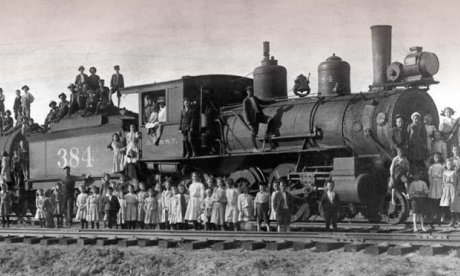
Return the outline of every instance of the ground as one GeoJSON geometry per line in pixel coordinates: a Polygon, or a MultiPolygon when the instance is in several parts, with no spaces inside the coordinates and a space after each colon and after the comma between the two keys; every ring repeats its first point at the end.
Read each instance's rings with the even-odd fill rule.
{"type": "Polygon", "coordinates": [[[446,256],[428,257],[422,257],[415,253],[400,257],[383,254],[377,257],[367,255],[361,252],[357,253],[344,253],[343,249],[325,253],[317,253],[308,249],[301,251],[284,250],[276,252],[264,250],[250,252],[238,249],[221,252],[215,252],[209,249],[190,252],[178,249],[141,248],[137,247],[123,248],[113,246],[105,247],[90,246],[80,247],[75,245],[67,246],[48,246],[2,243],[0,247],[0,275],[161,275],[420,275],[459,275],[458,269],[460,265],[460,258],[453,252],[446,256]]]}

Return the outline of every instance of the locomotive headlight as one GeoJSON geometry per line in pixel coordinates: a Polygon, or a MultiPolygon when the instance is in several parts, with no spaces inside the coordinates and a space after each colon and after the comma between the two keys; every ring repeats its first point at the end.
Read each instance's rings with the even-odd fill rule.
{"type": "Polygon", "coordinates": [[[387,120],[387,118],[385,114],[383,113],[379,113],[377,116],[376,121],[379,126],[384,126],[386,124],[387,120]]]}

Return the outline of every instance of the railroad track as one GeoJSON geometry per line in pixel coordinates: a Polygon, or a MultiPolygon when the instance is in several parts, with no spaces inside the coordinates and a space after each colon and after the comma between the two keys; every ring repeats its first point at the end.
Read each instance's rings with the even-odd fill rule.
{"type": "Polygon", "coordinates": [[[358,232],[291,232],[287,233],[259,232],[242,231],[238,232],[220,231],[175,231],[131,230],[91,230],[59,229],[23,228],[0,229],[0,241],[8,243],[20,243],[48,245],[68,245],[75,244],[81,246],[100,246],[115,245],[123,247],[132,246],[157,246],[161,248],[182,248],[186,250],[195,250],[209,248],[216,250],[223,250],[241,248],[247,250],[265,249],[272,250],[291,249],[295,250],[312,249],[319,252],[334,250],[342,248],[347,252],[356,252],[362,250],[370,254],[378,255],[384,252],[395,255],[403,255],[417,250],[423,255],[433,255],[445,253],[452,249],[458,249],[460,255],[460,232],[414,233],[380,233],[358,232]]]}

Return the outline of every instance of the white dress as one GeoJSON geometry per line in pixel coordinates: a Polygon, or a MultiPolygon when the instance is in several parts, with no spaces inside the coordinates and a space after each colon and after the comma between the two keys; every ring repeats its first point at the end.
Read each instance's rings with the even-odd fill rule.
{"type": "Polygon", "coordinates": [[[429,181],[430,181],[429,192],[428,197],[434,199],[440,199],[442,195],[443,187],[443,177],[444,167],[442,164],[436,163],[432,165],[431,165],[428,171],[429,181]]]}
{"type": "Polygon", "coordinates": [[[138,202],[137,197],[136,195],[132,193],[129,193],[125,195],[126,207],[126,221],[130,222],[131,221],[137,221],[137,210],[138,202]]]}
{"type": "Polygon", "coordinates": [[[37,196],[36,199],[36,206],[37,208],[35,218],[36,219],[38,220],[46,218],[45,217],[44,209],[44,205],[45,197],[43,196],[37,196]]]}
{"type": "Polygon", "coordinates": [[[253,218],[254,206],[252,197],[248,194],[239,194],[238,200],[239,220],[240,221],[248,221],[252,219],[253,218]]]}
{"type": "Polygon", "coordinates": [[[77,208],[76,218],[74,219],[79,220],[86,220],[87,212],[87,203],[88,195],[84,193],[80,193],[77,198],[76,203],[78,210],[77,208]]]}
{"type": "Polygon", "coordinates": [[[161,205],[160,203],[161,208],[161,212],[160,223],[170,222],[169,221],[169,212],[171,196],[172,196],[171,191],[163,191],[161,197],[161,205]]]}
{"type": "Polygon", "coordinates": [[[157,198],[153,197],[149,197],[145,199],[144,205],[145,217],[145,221],[144,219],[145,224],[154,224],[158,223],[158,202],[157,198]]]}
{"type": "Polygon", "coordinates": [[[276,221],[276,212],[274,208],[274,200],[276,193],[276,191],[274,191],[271,196],[271,203],[270,201],[271,207],[270,218],[268,219],[275,221],[276,221]]]}
{"type": "Polygon", "coordinates": [[[119,203],[120,207],[120,208],[117,215],[117,224],[125,224],[126,220],[126,200],[121,198],[118,198],[119,203]]]}
{"type": "Polygon", "coordinates": [[[225,210],[225,221],[231,223],[236,223],[238,220],[238,209],[237,205],[238,201],[238,193],[237,189],[233,188],[229,188],[231,189],[226,189],[226,193],[227,203],[225,210]]]}
{"type": "Polygon", "coordinates": [[[139,191],[137,195],[138,205],[138,209],[137,220],[140,221],[144,221],[145,219],[145,211],[144,207],[145,201],[148,195],[147,192],[143,191],[139,191]]]}
{"type": "Polygon", "coordinates": [[[92,194],[88,196],[87,203],[88,206],[87,211],[87,220],[90,222],[99,221],[99,214],[100,210],[99,206],[100,200],[100,196],[97,194],[92,194]]]}
{"type": "Polygon", "coordinates": [[[190,198],[188,204],[185,216],[185,220],[193,221],[197,220],[200,214],[200,210],[201,202],[204,198],[205,193],[203,184],[199,182],[194,182],[190,185],[189,190],[189,194],[190,198]]]}

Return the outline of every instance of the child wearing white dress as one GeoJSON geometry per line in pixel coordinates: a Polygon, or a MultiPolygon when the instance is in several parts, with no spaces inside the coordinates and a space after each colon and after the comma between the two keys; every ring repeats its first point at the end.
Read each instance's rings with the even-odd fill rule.
{"type": "Polygon", "coordinates": [[[444,165],[442,164],[442,160],[441,153],[436,152],[433,157],[434,163],[430,166],[428,171],[429,183],[430,183],[429,188],[428,201],[432,204],[426,204],[430,206],[429,210],[431,219],[431,226],[433,226],[434,220],[436,218],[440,224],[442,214],[439,207],[440,203],[440,200],[442,196],[443,184],[443,179],[444,165]]]}
{"type": "Polygon", "coordinates": [[[134,186],[130,184],[128,187],[128,194],[125,195],[126,205],[126,219],[127,229],[135,229],[137,220],[137,211],[138,201],[137,196],[134,192],[134,186]]]}
{"type": "Polygon", "coordinates": [[[81,229],[88,228],[87,215],[87,202],[88,196],[86,188],[84,185],[80,185],[79,189],[80,193],[77,197],[76,203],[78,210],[77,208],[76,218],[74,218],[78,221],[79,219],[81,223],[81,229]]]}
{"type": "Polygon", "coordinates": [[[148,194],[145,189],[145,184],[141,182],[140,184],[139,182],[139,187],[140,189],[137,194],[138,206],[137,211],[138,209],[137,219],[137,223],[139,228],[144,229],[145,225],[144,226],[145,214],[145,208],[144,210],[145,199],[147,198],[148,194]]]}
{"type": "Polygon", "coordinates": [[[37,210],[35,215],[35,219],[37,219],[40,223],[40,227],[43,228],[45,227],[45,221],[44,204],[45,198],[43,188],[42,190],[41,188],[37,190],[36,199],[36,206],[37,210]]]}
{"type": "Polygon", "coordinates": [[[162,192],[161,197],[161,202],[160,206],[161,208],[160,225],[160,229],[169,229],[169,209],[170,205],[171,193],[170,188],[171,190],[171,185],[169,181],[165,181],[165,190],[162,192]]]}
{"type": "Polygon", "coordinates": [[[99,191],[98,187],[92,185],[91,189],[91,193],[88,197],[87,202],[88,207],[87,208],[88,211],[87,216],[87,221],[91,223],[91,230],[92,228],[93,230],[96,223],[96,228],[99,229],[99,224],[100,216],[99,218],[100,206],[100,198],[99,191]]]}
{"type": "Polygon", "coordinates": [[[238,209],[237,205],[238,197],[239,195],[237,190],[234,186],[234,182],[232,178],[227,178],[226,181],[226,192],[227,204],[225,210],[225,219],[226,225],[228,230],[237,230],[236,227],[238,219],[238,209]]]}
{"type": "Polygon", "coordinates": [[[211,222],[211,218],[213,203],[212,198],[211,200],[212,195],[212,191],[211,189],[207,189],[206,191],[206,195],[205,199],[201,202],[200,208],[201,212],[200,217],[200,221],[205,224],[205,230],[211,230],[215,227],[212,227],[211,222]]]}
{"type": "Polygon", "coordinates": [[[227,202],[226,193],[224,189],[224,182],[222,178],[217,178],[217,183],[218,187],[215,189],[211,198],[213,202],[213,204],[211,216],[211,223],[215,225],[217,228],[217,230],[223,230],[222,227],[224,225],[225,211],[226,204],[227,202]]]}
{"type": "Polygon", "coordinates": [[[158,200],[156,197],[156,192],[153,188],[148,190],[148,194],[149,196],[145,199],[144,206],[145,218],[144,222],[148,229],[155,229],[155,227],[158,222],[158,200]]]}
{"type": "Polygon", "coordinates": [[[125,229],[126,227],[126,209],[127,207],[124,193],[120,193],[118,197],[119,207],[120,207],[118,211],[117,218],[117,230],[120,226],[121,229],[125,229]]]}
{"type": "MultiPolygon", "coordinates": [[[[440,203],[440,207],[448,207],[443,209],[446,212],[450,212],[454,202],[455,196],[456,188],[458,184],[458,177],[456,173],[456,168],[455,168],[453,159],[449,158],[446,162],[446,168],[443,173],[443,188],[440,203]]],[[[455,218],[452,215],[452,220],[448,226],[453,226],[455,218]]]]}
{"type": "Polygon", "coordinates": [[[175,213],[176,219],[175,218],[177,229],[182,230],[186,230],[186,226],[184,217],[185,217],[186,210],[188,203],[189,199],[189,195],[185,194],[186,190],[184,185],[179,183],[178,188],[178,194],[175,196],[177,197],[176,214],[175,213]]]}
{"type": "Polygon", "coordinates": [[[177,199],[178,190],[177,187],[172,187],[171,192],[172,190],[172,195],[169,202],[169,222],[170,228],[171,230],[175,230],[177,229],[176,225],[177,213],[178,197],[177,199]]]}
{"type": "Polygon", "coordinates": [[[276,211],[274,209],[274,199],[277,191],[279,191],[279,185],[277,181],[275,181],[273,185],[273,191],[271,195],[270,204],[271,208],[270,213],[270,220],[275,221],[276,221],[276,211]]]}
{"type": "Polygon", "coordinates": [[[252,220],[253,216],[252,217],[254,210],[254,206],[252,197],[248,194],[248,189],[245,185],[242,189],[243,193],[239,195],[238,200],[239,221],[247,221],[252,220]]]}

